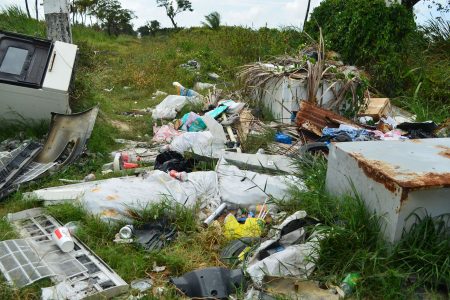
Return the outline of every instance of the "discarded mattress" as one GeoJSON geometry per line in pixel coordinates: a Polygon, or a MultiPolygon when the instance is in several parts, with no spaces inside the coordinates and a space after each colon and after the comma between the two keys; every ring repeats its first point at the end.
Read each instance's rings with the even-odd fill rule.
{"type": "Polygon", "coordinates": [[[73,237],[75,245],[74,250],[66,253],[62,252],[51,238],[51,232],[62,225],[52,217],[43,213],[42,208],[34,208],[8,215],[8,219],[22,236],[24,239],[9,240],[0,242],[0,270],[8,282],[18,287],[26,286],[40,279],[50,277],[56,285],[52,287],[43,288],[42,299],[46,300],[55,299],[83,299],[89,297],[110,298],[125,292],[128,288],[127,283],[89,249],[77,239],[73,237]]]}
{"type": "Polygon", "coordinates": [[[281,155],[252,154],[246,153],[224,152],[222,157],[229,163],[237,166],[243,169],[250,169],[254,171],[259,170],[264,172],[269,171],[275,171],[284,172],[290,174],[294,174],[297,170],[292,159],[288,157],[281,155]]]}

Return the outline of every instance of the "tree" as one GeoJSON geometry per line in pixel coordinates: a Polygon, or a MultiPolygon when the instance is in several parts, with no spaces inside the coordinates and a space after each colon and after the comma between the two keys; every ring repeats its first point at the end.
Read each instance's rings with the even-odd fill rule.
{"type": "Polygon", "coordinates": [[[221,18],[220,14],[216,11],[211,13],[210,14],[205,16],[205,18],[206,22],[201,22],[204,26],[214,30],[218,30],[220,28],[221,18]]]}
{"type": "Polygon", "coordinates": [[[146,25],[142,26],[137,29],[138,34],[139,32],[141,36],[148,36],[150,33],[149,27],[146,25]]]}
{"type": "MultiPolygon", "coordinates": [[[[442,11],[447,12],[450,10],[450,1],[448,0],[447,0],[447,4],[443,4],[438,1],[434,0],[423,0],[427,2],[428,2],[428,6],[430,9],[433,5],[434,6],[436,7],[438,11],[442,11]]],[[[409,9],[412,10],[414,6],[415,5],[422,0],[402,0],[401,3],[409,9]]]]}
{"type": "Polygon", "coordinates": [[[100,22],[103,29],[106,30],[109,35],[117,35],[121,33],[130,34],[134,34],[134,31],[130,22],[135,17],[134,13],[130,10],[122,8],[121,3],[117,0],[99,0],[95,6],[94,14],[100,22]]]}
{"type": "Polygon", "coordinates": [[[156,21],[158,20],[153,20],[151,21],[149,22],[151,23],[147,23],[147,25],[149,28],[149,30],[153,37],[154,35],[155,37],[156,32],[160,29],[160,22],[156,21]]]}
{"type": "MultiPolygon", "coordinates": [[[[82,24],[85,24],[88,14],[90,17],[93,13],[94,8],[99,0],[73,0],[72,6],[73,20],[75,23],[75,19],[74,17],[78,14],[80,15],[82,24]]],[[[92,24],[92,19],[91,22],[92,24]]]]}
{"type": "Polygon", "coordinates": [[[178,28],[176,23],[174,19],[179,13],[186,11],[193,11],[192,5],[190,1],[188,0],[156,0],[157,6],[160,7],[164,7],[166,11],[167,16],[169,17],[174,27],[174,28],[178,28]]]}

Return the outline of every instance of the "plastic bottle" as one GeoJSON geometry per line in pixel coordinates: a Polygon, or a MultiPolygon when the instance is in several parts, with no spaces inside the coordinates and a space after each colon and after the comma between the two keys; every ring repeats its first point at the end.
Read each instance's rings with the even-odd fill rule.
{"type": "Polygon", "coordinates": [[[358,281],[360,278],[361,277],[359,273],[349,273],[344,279],[341,284],[340,287],[343,292],[343,296],[345,297],[351,295],[354,291],[358,281]]]}

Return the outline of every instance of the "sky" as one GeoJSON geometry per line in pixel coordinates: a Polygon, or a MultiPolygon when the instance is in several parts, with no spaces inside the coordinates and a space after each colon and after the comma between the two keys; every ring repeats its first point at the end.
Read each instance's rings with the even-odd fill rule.
{"type": "MultiPolygon", "coordinates": [[[[181,13],[175,19],[179,26],[185,27],[198,26],[204,21],[204,16],[213,11],[217,11],[221,14],[223,23],[227,25],[241,25],[256,28],[264,26],[279,28],[277,27],[290,26],[301,27],[306,13],[307,0],[218,0],[214,1],[208,0],[191,0],[194,11],[181,13]]],[[[150,20],[158,20],[162,25],[162,27],[172,27],[171,23],[169,19],[165,14],[165,9],[156,7],[156,0],[119,0],[124,8],[134,11],[137,17],[132,22],[136,28],[143,25],[150,20]]],[[[434,9],[428,9],[426,1],[421,1],[414,8],[417,19],[417,23],[422,24],[430,18],[442,15],[434,9]]],[[[16,4],[24,8],[24,0],[0,0],[0,7],[16,4]]],[[[311,7],[310,12],[315,7],[319,5],[321,0],[311,0],[311,7]]],[[[32,13],[34,16],[34,0],[28,0],[32,13]]],[[[40,5],[40,15],[43,19],[43,9],[40,5]]],[[[448,0],[437,0],[444,5],[448,0]]],[[[449,19],[450,14],[444,14],[444,18],[449,19]]],[[[40,4],[44,0],[38,0],[40,4]]]]}

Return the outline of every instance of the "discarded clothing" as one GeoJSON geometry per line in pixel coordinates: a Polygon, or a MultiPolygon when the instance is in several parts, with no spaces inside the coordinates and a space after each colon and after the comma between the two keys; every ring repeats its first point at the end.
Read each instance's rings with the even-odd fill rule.
{"type": "Polygon", "coordinates": [[[188,297],[196,298],[219,299],[227,299],[230,294],[234,293],[239,289],[245,288],[245,280],[244,275],[241,269],[231,270],[224,268],[212,267],[210,268],[202,269],[190,272],[185,274],[181,277],[171,278],[170,281],[172,283],[188,297]]]}
{"type": "Polygon", "coordinates": [[[408,138],[402,135],[402,131],[395,129],[388,132],[384,133],[378,130],[373,131],[374,135],[381,140],[386,141],[391,141],[404,140],[408,139],[408,138]]]}
{"type": "Polygon", "coordinates": [[[360,139],[366,140],[364,139],[370,136],[370,132],[364,129],[358,129],[352,126],[348,125],[341,124],[338,128],[330,128],[326,127],[322,129],[322,133],[324,137],[325,136],[335,138],[341,136],[341,140],[338,141],[342,142],[348,140],[344,140],[343,137],[348,136],[349,137],[351,141],[362,140],[360,139]]]}
{"type": "Polygon", "coordinates": [[[185,171],[186,172],[191,172],[194,165],[194,160],[186,160],[180,153],[173,151],[167,151],[160,154],[156,157],[154,169],[156,170],[160,170],[164,172],[168,172],[172,170],[179,172],[185,171]]]}

